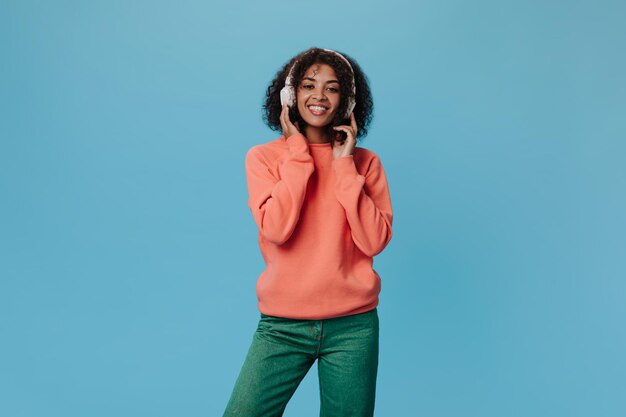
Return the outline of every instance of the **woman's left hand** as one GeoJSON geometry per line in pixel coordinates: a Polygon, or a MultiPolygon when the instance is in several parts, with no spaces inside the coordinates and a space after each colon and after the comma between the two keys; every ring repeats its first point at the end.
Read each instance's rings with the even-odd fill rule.
{"type": "Polygon", "coordinates": [[[358,130],[353,111],[350,115],[350,126],[346,125],[341,125],[332,128],[337,131],[342,131],[346,133],[346,139],[341,143],[340,141],[336,140],[333,145],[333,155],[334,159],[337,159],[346,156],[352,155],[354,151],[356,144],[356,138],[358,130]]]}

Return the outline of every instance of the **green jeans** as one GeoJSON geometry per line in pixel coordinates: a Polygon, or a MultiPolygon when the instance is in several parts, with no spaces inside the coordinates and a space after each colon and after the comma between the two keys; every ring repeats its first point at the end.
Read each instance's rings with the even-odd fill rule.
{"type": "Polygon", "coordinates": [[[269,417],[282,416],[288,402],[314,362],[318,359],[318,372],[321,408],[320,417],[372,417],[374,412],[379,342],[379,323],[377,309],[349,316],[320,320],[298,320],[262,315],[247,355],[224,413],[224,417],[269,417]]]}

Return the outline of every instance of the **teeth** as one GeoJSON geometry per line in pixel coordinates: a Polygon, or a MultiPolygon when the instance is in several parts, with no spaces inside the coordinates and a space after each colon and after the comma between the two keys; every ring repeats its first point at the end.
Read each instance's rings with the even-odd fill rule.
{"type": "Polygon", "coordinates": [[[309,108],[313,111],[325,111],[326,109],[325,107],[317,106],[310,106],[309,108]]]}

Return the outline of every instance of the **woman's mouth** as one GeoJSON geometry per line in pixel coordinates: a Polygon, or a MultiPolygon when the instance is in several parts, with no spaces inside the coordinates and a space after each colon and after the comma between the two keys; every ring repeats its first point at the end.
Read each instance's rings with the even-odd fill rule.
{"type": "Polygon", "coordinates": [[[317,105],[309,105],[311,106],[307,106],[309,110],[313,115],[317,116],[321,116],[325,114],[328,110],[326,107],[317,105]]]}

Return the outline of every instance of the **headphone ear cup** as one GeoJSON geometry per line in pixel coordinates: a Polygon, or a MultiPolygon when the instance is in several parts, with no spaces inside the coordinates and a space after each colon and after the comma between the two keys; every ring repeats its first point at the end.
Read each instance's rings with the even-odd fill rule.
{"type": "Polygon", "coordinates": [[[286,85],[281,89],[280,94],[281,105],[285,105],[285,104],[291,107],[295,104],[296,99],[295,98],[295,94],[294,90],[292,86],[286,85]]]}
{"type": "Polygon", "coordinates": [[[356,105],[356,100],[355,102],[354,98],[350,98],[346,112],[345,118],[350,118],[350,115],[353,111],[356,105]]]}

